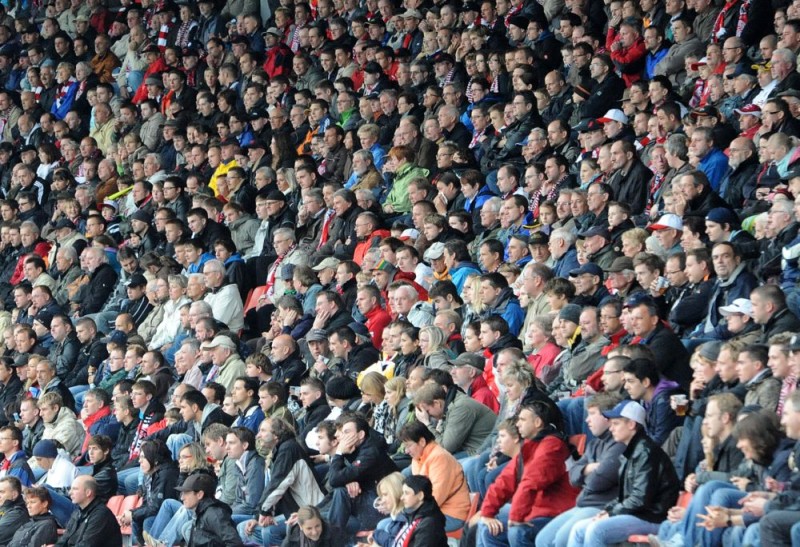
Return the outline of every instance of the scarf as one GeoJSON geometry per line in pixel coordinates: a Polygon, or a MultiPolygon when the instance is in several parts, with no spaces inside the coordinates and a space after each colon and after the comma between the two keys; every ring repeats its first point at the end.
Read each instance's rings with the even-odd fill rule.
{"type": "Polygon", "coordinates": [[[300,50],[299,37],[299,30],[306,25],[296,25],[292,32],[289,45],[292,52],[296,54],[300,50]]]}
{"type": "Polygon", "coordinates": [[[664,175],[655,173],[650,185],[650,190],[647,203],[645,210],[645,214],[649,215],[650,211],[654,204],[654,200],[663,183],[665,179],[664,175]]]}
{"type": "Polygon", "coordinates": [[[70,77],[68,81],[65,82],[58,88],[56,96],[56,103],[59,107],[63,102],[67,96],[73,84],[77,82],[77,81],[74,77],[70,77]]]}
{"type": "Polygon", "coordinates": [[[318,250],[326,243],[330,234],[329,232],[332,221],[335,215],[335,211],[329,208],[325,213],[320,239],[317,249],[318,250]]]}
{"type": "Polygon", "coordinates": [[[175,17],[171,21],[164,25],[161,25],[158,33],[157,44],[162,54],[166,48],[168,44],[168,35],[171,29],[175,22],[175,17]]]}
{"type": "MultiPolygon", "coordinates": [[[[733,9],[739,0],[728,0],[723,8],[718,15],[715,21],[712,34],[712,39],[715,43],[719,43],[725,37],[725,20],[729,11],[733,9]]],[[[749,16],[748,12],[750,7],[751,0],[742,0],[741,4],[739,7],[735,35],[740,37],[746,25],[748,24],[749,16]]]]}
{"type": "Polygon", "coordinates": [[[89,442],[92,436],[90,429],[97,421],[111,414],[111,409],[109,406],[105,406],[98,411],[83,420],[83,422],[86,432],[86,434],[82,444],[81,453],[85,453],[87,451],[89,442]]]}
{"type": "Polygon", "coordinates": [[[195,20],[190,20],[181,24],[177,32],[176,43],[182,48],[189,46],[189,39],[190,31],[198,25],[195,20]]]}
{"type": "Polygon", "coordinates": [[[290,253],[296,248],[296,244],[293,244],[289,249],[283,256],[279,256],[273,263],[270,268],[268,273],[266,285],[267,289],[267,295],[271,300],[274,293],[274,286],[277,273],[281,264],[290,253]]]}

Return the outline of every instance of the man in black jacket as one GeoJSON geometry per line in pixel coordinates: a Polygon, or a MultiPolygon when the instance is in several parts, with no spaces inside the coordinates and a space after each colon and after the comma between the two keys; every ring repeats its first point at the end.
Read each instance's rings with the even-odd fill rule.
{"type": "Polygon", "coordinates": [[[327,402],[324,383],[320,379],[312,377],[308,377],[301,382],[299,396],[300,401],[303,407],[303,413],[298,418],[298,432],[297,437],[300,443],[309,453],[313,454],[317,453],[316,449],[309,449],[306,443],[306,437],[311,432],[330,414],[331,409],[327,402]]]}
{"type": "Polygon", "coordinates": [[[372,430],[363,416],[354,413],[346,415],[341,421],[341,432],[336,453],[331,460],[328,482],[333,489],[325,504],[328,520],[334,528],[345,532],[350,517],[355,517],[361,529],[372,529],[381,517],[373,505],[377,495],[377,483],[387,475],[397,470],[396,466],[389,456],[383,439],[372,430]]]}
{"type": "Polygon", "coordinates": [[[0,479],[0,544],[5,545],[9,543],[17,529],[29,520],[29,516],[22,495],[22,485],[17,477],[7,476],[0,479]]]}
{"type": "Polygon", "coordinates": [[[619,496],[606,505],[605,510],[594,517],[576,523],[573,530],[576,545],[593,544],[607,545],[626,541],[630,534],[655,534],[670,508],[676,504],[681,486],[669,457],[644,432],[646,413],[643,407],[634,401],[622,401],[611,412],[604,412],[603,416],[611,420],[611,432],[615,441],[627,445],[621,457],[619,496]]]}
{"type": "Polygon", "coordinates": [[[345,326],[337,329],[329,334],[329,346],[335,357],[341,359],[343,363],[342,368],[343,374],[351,379],[356,380],[358,374],[369,366],[380,360],[379,354],[371,342],[359,345],[356,339],[356,335],[352,328],[345,326]]]}
{"type": "Polygon", "coordinates": [[[77,307],[75,317],[96,313],[101,309],[111,294],[117,282],[117,274],[114,269],[108,262],[108,257],[102,248],[88,247],[83,251],[82,258],[89,276],[89,281],[80,292],[80,303],[77,307]]]}
{"type": "Polygon", "coordinates": [[[76,477],[70,489],[70,499],[79,507],[79,511],[75,511],[70,519],[65,532],[57,544],[58,547],[101,547],[109,545],[122,545],[122,538],[119,525],[115,516],[97,497],[97,484],[93,477],[86,475],[76,477]]]}
{"type": "MultiPolygon", "coordinates": [[[[11,358],[3,357],[0,360],[0,409],[5,409],[8,404],[15,401],[23,386],[22,382],[17,373],[11,358]]],[[[0,412],[0,427],[7,425],[10,422],[4,412],[0,412]]]]}
{"type": "Polygon", "coordinates": [[[216,480],[209,475],[201,473],[192,475],[186,479],[182,486],[176,488],[181,494],[183,505],[187,510],[194,511],[196,519],[191,529],[191,535],[188,542],[188,546],[213,545],[223,545],[238,547],[243,545],[232,520],[230,507],[222,502],[215,499],[216,480]]]}

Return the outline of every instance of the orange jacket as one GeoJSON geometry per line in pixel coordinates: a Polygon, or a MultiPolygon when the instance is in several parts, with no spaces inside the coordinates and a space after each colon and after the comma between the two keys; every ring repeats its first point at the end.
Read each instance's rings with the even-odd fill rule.
{"type": "Polygon", "coordinates": [[[467,518],[470,506],[469,492],[465,476],[462,467],[452,455],[435,441],[431,441],[424,447],[422,455],[419,459],[412,459],[411,465],[413,474],[426,476],[431,480],[433,487],[433,495],[442,512],[446,515],[463,520],[467,518]]]}

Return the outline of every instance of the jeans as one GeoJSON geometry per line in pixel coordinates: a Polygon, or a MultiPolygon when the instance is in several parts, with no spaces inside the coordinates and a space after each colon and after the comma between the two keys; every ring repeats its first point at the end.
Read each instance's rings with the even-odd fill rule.
{"type": "Polygon", "coordinates": [[[185,509],[180,501],[172,499],[166,499],[163,502],[154,520],[149,527],[145,526],[146,531],[155,538],[160,540],[168,545],[172,545],[178,541],[181,527],[185,523],[191,521],[191,513],[185,509]]]}
{"type": "Polygon", "coordinates": [[[88,385],[72,386],[69,389],[72,394],[75,401],[75,412],[79,417],[84,403],[85,393],[90,389],[88,385]]]}
{"type": "Polygon", "coordinates": [[[595,521],[593,518],[585,519],[576,523],[569,537],[569,547],[604,547],[611,544],[626,542],[628,537],[633,534],[656,534],[660,523],[653,523],[628,515],[619,515],[595,521]]]}
{"type": "Polygon", "coordinates": [[[539,533],[536,538],[536,547],[566,547],[568,543],[570,531],[578,521],[591,518],[602,510],[598,507],[576,507],[565,512],[551,520],[539,533]]]}
{"type": "Polygon", "coordinates": [[[138,466],[121,470],[117,473],[119,494],[126,495],[131,495],[136,493],[140,480],[140,470],[138,466]]]}
{"type": "Polygon", "coordinates": [[[446,515],[445,516],[446,521],[445,524],[445,532],[453,532],[460,529],[464,527],[465,521],[461,519],[459,519],[446,515]]]}
{"type": "Polygon", "coordinates": [[[591,439],[591,434],[586,424],[585,398],[580,397],[576,398],[568,398],[557,401],[558,408],[560,409],[564,419],[565,431],[568,436],[583,434],[587,434],[587,442],[591,439]]]}
{"type": "Polygon", "coordinates": [[[131,523],[132,538],[134,538],[140,545],[144,545],[143,531],[150,529],[151,526],[156,517],[147,517],[141,521],[134,518],[131,523]]]}
{"type": "Polygon", "coordinates": [[[508,526],[509,515],[511,508],[511,504],[506,504],[501,509],[495,518],[503,523],[503,530],[496,536],[492,535],[487,526],[479,522],[477,536],[477,547],[526,547],[534,545],[535,540],[539,531],[545,527],[552,519],[548,517],[544,518],[536,518],[523,525],[519,525],[511,527],[508,526]]]}
{"type": "Polygon", "coordinates": [[[263,545],[263,547],[270,547],[276,545],[280,545],[286,536],[287,528],[285,523],[286,519],[282,514],[275,517],[275,524],[263,527],[259,526],[255,526],[250,535],[245,532],[247,521],[237,524],[237,530],[242,541],[246,544],[254,544],[263,545]]]}
{"type": "Polygon", "coordinates": [[[796,524],[800,522],[800,511],[791,511],[780,510],[767,512],[760,521],[760,527],[761,545],[767,545],[776,547],[800,546],[800,527],[796,524]]]}
{"type": "Polygon", "coordinates": [[[465,474],[470,492],[475,492],[479,493],[480,499],[484,498],[490,484],[493,483],[500,474],[508,462],[504,462],[491,470],[487,470],[486,466],[491,456],[491,451],[487,451],[476,456],[469,457],[459,460],[461,464],[465,474]]]}
{"type": "Polygon", "coordinates": [[[736,489],[731,483],[714,480],[702,485],[696,490],[686,511],[683,518],[678,523],[672,523],[668,521],[661,523],[658,533],[658,537],[663,540],[670,540],[677,537],[687,546],[694,546],[697,540],[701,529],[697,527],[698,520],[697,515],[706,514],[705,507],[711,504],[712,495],[718,490],[723,489],[736,489]]]}
{"type": "MultiPolygon", "coordinates": [[[[732,486],[729,488],[720,488],[714,491],[710,499],[710,505],[731,508],[740,508],[738,501],[744,497],[746,493],[732,486]]],[[[723,533],[726,529],[716,529],[710,532],[701,528],[699,538],[703,547],[708,547],[720,545],[722,540],[723,533]]]]}
{"type": "Polygon", "coordinates": [[[61,527],[65,528],[72,514],[78,507],[70,499],[49,486],[45,485],[50,494],[52,501],[50,508],[51,512],[61,527]]]}
{"type": "Polygon", "coordinates": [[[167,446],[172,454],[174,460],[178,461],[179,451],[186,445],[194,441],[191,436],[185,433],[170,434],[166,442],[167,446]]]}
{"type": "Polygon", "coordinates": [[[354,517],[357,523],[357,528],[362,530],[373,529],[382,517],[373,505],[377,495],[375,491],[366,490],[352,499],[345,487],[337,487],[332,490],[326,516],[331,525],[339,531],[347,530],[350,517],[354,517]]]}

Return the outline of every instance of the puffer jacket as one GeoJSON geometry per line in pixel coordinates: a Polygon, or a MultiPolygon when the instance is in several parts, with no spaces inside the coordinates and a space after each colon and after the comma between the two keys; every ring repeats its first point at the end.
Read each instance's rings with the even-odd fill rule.
{"type": "Polygon", "coordinates": [[[58,525],[52,514],[48,514],[33,516],[27,523],[16,529],[13,537],[6,547],[25,547],[55,544],[58,540],[58,525]]]}
{"type": "Polygon", "coordinates": [[[0,545],[6,545],[12,538],[16,530],[29,521],[28,512],[21,494],[16,500],[8,500],[0,504],[0,545]]]}
{"type": "Polygon", "coordinates": [[[610,516],[629,515],[654,523],[665,520],[668,510],[676,504],[681,486],[671,461],[661,448],[642,432],[638,432],[627,446],[621,457],[619,497],[607,505],[605,509],[610,516]]]}
{"type": "Polygon", "coordinates": [[[494,306],[488,308],[482,313],[481,317],[485,319],[494,315],[499,315],[505,319],[508,324],[510,333],[514,336],[518,336],[524,322],[525,314],[521,307],[517,298],[509,286],[501,291],[494,306]]]}
{"type": "Polygon", "coordinates": [[[195,509],[196,520],[188,543],[189,547],[238,547],[243,545],[231,518],[231,510],[229,506],[213,498],[203,498],[195,509]]]}

